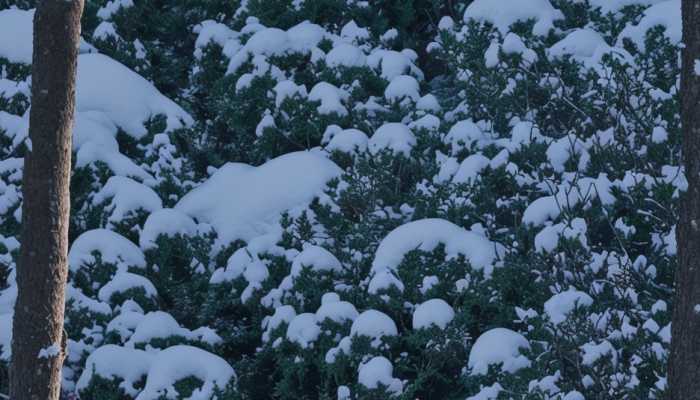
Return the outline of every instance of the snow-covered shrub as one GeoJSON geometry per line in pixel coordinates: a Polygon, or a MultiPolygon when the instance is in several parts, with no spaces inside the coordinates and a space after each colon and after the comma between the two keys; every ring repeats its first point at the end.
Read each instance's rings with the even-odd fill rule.
{"type": "MultiPolygon", "coordinates": [[[[214,398],[351,399],[497,399],[661,398],[664,393],[670,329],[678,199],[687,186],[680,163],[678,100],[680,1],[469,0],[452,2],[311,0],[175,1],[94,0],[86,3],[78,78],[67,308],[68,357],[64,370],[64,392],[86,399],[214,398]]],[[[21,217],[22,158],[27,150],[32,1],[0,2],[0,392],[5,392],[21,217]]]]}

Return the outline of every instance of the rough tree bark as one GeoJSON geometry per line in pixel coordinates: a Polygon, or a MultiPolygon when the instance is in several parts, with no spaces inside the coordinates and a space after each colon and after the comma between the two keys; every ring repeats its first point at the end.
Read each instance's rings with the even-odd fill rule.
{"type": "Polygon", "coordinates": [[[700,77],[695,72],[695,63],[700,57],[700,0],[682,0],[683,40],[685,47],[682,52],[682,62],[680,96],[681,102],[681,120],[683,132],[683,161],[689,186],[681,201],[680,220],[677,226],[677,238],[679,263],[675,278],[675,300],[672,325],[671,353],[668,372],[669,398],[675,400],[700,400],[700,102],[700,77]]]}
{"type": "Polygon", "coordinates": [[[65,338],[63,332],[69,217],[69,188],[71,161],[71,138],[75,104],[75,80],[83,0],[43,0],[38,3],[34,18],[34,32],[30,121],[29,130],[31,149],[25,157],[23,177],[23,195],[21,248],[16,277],[18,289],[13,325],[12,362],[10,372],[10,398],[14,400],[57,400],[60,394],[61,370],[65,353],[65,338]]]}

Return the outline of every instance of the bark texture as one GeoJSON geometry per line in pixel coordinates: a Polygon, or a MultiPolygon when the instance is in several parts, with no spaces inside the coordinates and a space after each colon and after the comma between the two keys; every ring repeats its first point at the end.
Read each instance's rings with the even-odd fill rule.
{"type": "Polygon", "coordinates": [[[700,103],[700,77],[695,72],[695,61],[700,58],[700,0],[682,0],[683,40],[685,47],[682,52],[682,63],[680,97],[681,101],[681,118],[683,133],[683,161],[689,186],[681,201],[680,220],[677,226],[677,236],[679,263],[675,278],[675,295],[672,330],[671,352],[668,377],[669,389],[669,398],[675,400],[700,400],[700,103]]]}
{"type": "Polygon", "coordinates": [[[38,2],[34,18],[34,33],[30,122],[29,133],[31,148],[25,158],[23,177],[23,195],[21,248],[17,271],[18,294],[13,322],[12,361],[10,372],[10,398],[14,400],[57,400],[60,394],[61,370],[65,353],[65,339],[63,332],[70,199],[69,188],[71,161],[71,140],[75,103],[75,80],[80,32],[80,22],[83,6],[83,0],[43,0],[38,2]]]}

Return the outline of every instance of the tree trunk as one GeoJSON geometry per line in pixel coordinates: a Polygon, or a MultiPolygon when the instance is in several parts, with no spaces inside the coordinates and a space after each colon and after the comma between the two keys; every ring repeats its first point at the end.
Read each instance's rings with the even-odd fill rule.
{"type": "Polygon", "coordinates": [[[700,77],[695,72],[695,60],[700,59],[700,0],[682,0],[683,40],[685,47],[682,52],[682,62],[680,96],[681,102],[681,118],[683,133],[683,161],[689,186],[681,201],[680,220],[677,226],[677,238],[679,263],[675,278],[675,299],[672,328],[671,353],[668,372],[669,398],[675,400],[700,400],[700,106],[700,77]]]}
{"type": "Polygon", "coordinates": [[[61,370],[65,354],[65,339],[63,332],[69,217],[69,188],[71,161],[71,139],[75,102],[75,80],[80,32],[80,21],[83,5],[83,0],[42,0],[38,4],[34,18],[34,31],[31,102],[29,133],[31,148],[25,157],[23,177],[23,195],[21,249],[16,276],[18,291],[13,324],[12,361],[10,373],[10,398],[14,400],[57,400],[60,394],[61,370]]]}

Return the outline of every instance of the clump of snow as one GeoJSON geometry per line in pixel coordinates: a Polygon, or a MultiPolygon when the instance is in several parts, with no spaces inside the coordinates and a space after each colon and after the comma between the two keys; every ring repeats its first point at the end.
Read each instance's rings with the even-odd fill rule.
{"type": "Polygon", "coordinates": [[[553,26],[554,20],[563,19],[563,14],[558,10],[553,7],[549,0],[521,0],[515,3],[510,0],[475,0],[469,5],[465,11],[464,16],[464,21],[474,20],[492,23],[504,36],[509,31],[512,24],[519,21],[535,20],[535,24],[533,28],[533,34],[538,35],[545,35],[553,26]]]}
{"type": "Polygon", "coordinates": [[[306,53],[311,52],[324,37],[325,33],[322,27],[305,21],[293,27],[286,31],[276,28],[263,28],[254,33],[243,46],[230,57],[230,61],[227,69],[227,73],[236,73],[240,67],[251,58],[258,56],[263,58],[274,56],[280,56],[292,53],[306,53]]]}
{"type": "Polygon", "coordinates": [[[384,95],[387,100],[396,101],[406,98],[416,101],[420,99],[420,87],[418,81],[413,76],[407,75],[401,75],[392,79],[391,81],[385,90],[384,95]]]}
{"type": "Polygon", "coordinates": [[[98,297],[101,301],[109,303],[113,295],[118,293],[122,293],[130,289],[142,288],[147,297],[154,298],[157,296],[157,290],[150,280],[144,276],[124,271],[119,271],[108,283],[99,290],[98,297]]]}
{"type": "Polygon", "coordinates": [[[405,224],[391,231],[381,242],[376,252],[371,271],[378,272],[385,269],[396,269],[406,254],[412,250],[417,249],[428,252],[432,251],[440,244],[444,244],[447,258],[454,258],[460,255],[464,255],[473,268],[480,269],[492,266],[498,254],[502,253],[502,246],[492,242],[482,235],[462,228],[448,221],[440,219],[424,219],[405,224]]]}
{"type": "Polygon", "coordinates": [[[441,109],[438,99],[432,94],[426,94],[420,98],[416,104],[416,109],[423,110],[429,112],[439,112],[441,109]]]}
{"type": "Polygon", "coordinates": [[[474,183],[482,171],[489,166],[491,160],[484,156],[480,153],[472,154],[463,160],[453,178],[453,183],[474,183]]]}
{"type": "Polygon", "coordinates": [[[146,314],[140,320],[133,333],[125,345],[129,347],[134,347],[139,344],[148,344],[151,340],[159,338],[163,339],[175,336],[191,340],[199,340],[211,344],[221,343],[222,339],[218,335],[209,328],[203,327],[194,330],[190,330],[181,326],[170,314],[162,311],[154,311],[146,314]]]}
{"type": "Polygon", "coordinates": [[[138,382],[147,375],[153,361],[154,356],[142,350],[118,346],[109,344],[100,347],[93,351],[88,357],[85,363],[85,367],[77,383],[76,388],[79,391],[86,389],[94,376],[98,376],[109,380],[116,379],[120,379],[119,388],[123,390],[125,394],[133,397],[137,395],[139,391],[133,385],[138,382]]]}
{"type": "Polygon", "coordinates": [[[102,54],[81,54],[78,58],[78,66],[76,86],[76,111],[103,111],[117,125],[130,135],[138,139],[146,135],[147,131],[143,123],[155,115],[164,115],[167,120],[167,131],[192,124],[193,118],[174,102],[161,94],[150,82],[118,62],[102,54]],[[104,76],[110,76],[109,80],[105,81],[104,76]]]}
{"type": "Polygon", "coordinates": [[[295,257],[292,263],[291,272],[292,277],[296,277],[299,276],[304,268],[308,268],[312,271],[341,271],[342,267],[339,260],[331,253],[327,250],[319,246],[308,245],[295,257]]]}
{"type": "Polygon", "coordinates": [[[114,26],[111,22],[103,21],[97,27],[94,32],[92,36],[93,40],[106,40],[110,38],[119,38],[119,37],[114,26]]]}
{"type": "Polygon", "coordinates": [[[99,301],[85,295],[80,289],[76,288],[70,283],[66,285],[65,297],[66,295],[66,304],[72,303],[73,307],[86,310],[98,314],[109,316],[113,312],[109,304],[99,301]]]}
{"type": "Polygon", "coordinates": [[[480,392],[473,396],[468,397],[466,400],[497,400],[499,393],[504,389],[499,383],[495,383],[495,384],[481,388],[480,392]]]}
{"type": "Polygon", "coordinates": [[[413,314],[412,324],[414,329],[418,329],[427,328],[434,325],[441,329],[445,329],[455,316],[454,311],[448,303],[441,299],[430,299],[419,305],[415,310],[413,314]]]}
{"type": "Polygon", "coordinates": [[[118,128],[106,113],[99,111],[84,111],[76,113],[73,135],[73,148],[77,151],[76,160],[76,167],[83,167],[98,161],[104,162],[115,175],[135,177],[143,181],[148,181],[154,178],[142,168],[137,165],[129,158],[119,152],[119,146],[115,138],[118,128]]]}
{"type": "Polygon", "coordinates": [[[392,81],[395,77],[409,73],[420,79],[424,78],[422,72],[415,66],[413,58],[405,53],[391,50],[377,49],[372,52],[367,58],[367,62],[370,67],[381,70],[380,76],[388,81],[392,81]]]}
{"type": "Polygon", "coordinates": [[[612,204],[616,198],[611,194],[612,183],[604,174],[600,174],[597,178],[584,177],[579,179],[574,183],[566,181],[554,189],[554,194],[542,197],[537,199],[530,204],[523,213],[522,222],[525,224],[532,224],[536,226],[542,225],[549,220],[555,220],[561,213],[562,207],[566,206],[572,207],[582,202],[590,203],[594,199],[598,199],[605,205],[612,204]]]}
{"type": "Polygon", "coordinates": [[[348,43],[341,43],[332,48],[326,56],[325,61],[329,67],[336,67],[340,66],[349,67],[361,67],[366,65],[366,55],[357,47],[348,43]]]}
{"type": "MultiPolygon", "coordinates": [[[[225,269],[219,269],[211,276],[210,283],[219,283],[232,280],[242,276],[248,281],[250,285],[256,285],[267,279],[269,272],[264,263],[260,260],[255,251],[251,251],[248,247],[243,247],[235,251],[229,258],[225,269]]],[[[254,288],[252,286],[243,293],[246,293],[254,288]]]]}
{"type": "Polygon", "coordinates": [[[360,364],[358,371],[358,383],[359,383],[369,389],[375,389],[379,387],[379,384],[386,386],[388,391],[394,394],[400,394],[403,390],[403,384],[401,380],[393,377],[393,365],[389,360],[381,356],[374,357],[365,363],[360,364]]]}
{"type": "Polygon", "coordinates": [[[238,239],[248,240],[265,232],[266,228],[275,223],[280,213],[308,203],[316,196],[320,195],[327,182],[340,175],[340,169],[333,162],[318,154],[309,152],[294,152],[278,157],[258,167],[237,163],[228,163],[223,166],[208,180],[183,197],[175,208],[180,211],[212,225],[223,242],[228,242],[238,239]]]}
{"type": "Polygon", "coordinates": [[[303,313],[295,316],[289,323],[286,335],[287,339],[298,344],[303,348],[309,347],[318,337],[321,331],[317,323],[316,315],[312,313],[303,313]]]}
{"type": "Polygon", "coordinates": [[[138,325],[140,324],[144,317],[143,310],[135,303],[133,301],[127,300],[127,302],[132,302],[135,306],[128,309],[123,305],[122,305],[120,314],[113,318],[107,325],[105,332],[113,332],[117,333],[122,341],[123,342],[129,339],[138,325]]]}
{"type": "Polygon", "coordinates": [[[400,292],[404,292],[405,285],[396,277],[392,271],[387,269],[383,269],[373,275],[369,283],[368,288],[368,293],[373,294],[377,294],[381,290],[386,290],[392,287],[394,287],[400,291],[400,292]]]}
{"type": "Polygon", "coordinates": [[[343,129],[336,125],[330,125],[324,134],[323,142],[327,143],[324,148],[328,151],[338,151],[346,153],[364,152],[368,147],[369,139],[365,133],[357,129],[343,129]]]}
{"type": "Polygon", "coordinates": [[[495,328],[483,333],[474,343],[470,352],[468,363],[472,375],[484,375],[488,373],[489,366],[503,363],[501,369],[506,372],[513,373],[522,368],[530,366],[530,362],[526,357],[521,354],[521,349],[529,349],[530,347],[526,338],[517,332],[504,328],[495,328]]]}
{"type": "Polygon", "coordinates": [[[333,293],[326,293],[322,298],[322,304],[316,312],[316,318],[319,323],[327,319],[340,323],[347,321],[354,321],[359,315],[354,305],[348,302],[340,300],[337,294],[333,293]]]}
{"type": "Polygon", "coordinates": [[[359,27],[355,21],[351,20],[342,27],[340,34],[342,39],[357,42],[371,38],[370,37],[369,29],[359,27]]]}
{"type": "Polygon", "coordinates": [[[617,351],[613,345],[607,340],[602,340],[599,344],[594,341],[585,344],[580,347],[583,352],[582,357],[582,364],[586,366],[590,366],[592,365],[603,357],[609,355],[612,359],[613,366],[617,363],[617,351]]]}
{"type": "Polygon", "coordinates": [[[110,20],[115,13],[122,9],[133,7],[133,0],[110,0],[102,7],[97,11],[97,16],[104,20],[110,20]]]}
{"type": "Polygon", "coordinates": [[[416,138],[408,127],[401,123],[386,123],[377,129],[374,134],[370,139],[368,145],[369,150],[372,154],[376,154],[383,150],[388,149],[394,154],[401,154],[409,158],[411,150],[416,143],[416,138]]]}
{"type": "Polygon", "coordinates": [[[298,85],[294,82],[290,80],[283,80],[285,81],[278,82],[273,89],[276,95],[275,98],[275,106],[280,107],[286,98],[292,98],[295,96],[299,96],[305,99],[308,95],[305,85],[298,85]]]}
{"type": "Polygon", "coordinates": [[[587,224],[582,218],[575,218],[569,223],[564,222],[544,227],[535,237],[534,246],[537,253],[550,253],[558,246],[560,238],[573,239],[577,239],[585,247],[587,247],[587,238],[586,240],[587,224]]]}
{"type": "Polygon", "coordinates": [[[568,135],[557,140],[551,142],[546,152],[547,158],[556,172],[565,172],[565,165],[573,156],[578,156],[578,171],[584,171],[589,163],[590,157],[585,145],[580,139],[573,135],[568,135]]]}
{"type": "Polygon", "coordinates": [[[644,11],[643,16],[636,25],[628,24],[620,33],[617,40],[617,44],[620,48],[624,39],[630,39],[640,50],[645,51],[645,43],[646,33],[652,28],[656,26],[661,26],[665,28],[664,34],[672,44],[677,44],[681,42],[682,34],[681,0],[668,0],[653,5],[644,11]]]}
{"type": "Polygon", "coordinates": [[[4,136],[12,137],[12,147],[16,147],[26,139],[28,134],[28,120],[19,116],[2,111],[0,111],[0,127],[4,132],[4,136]]]}
{"type": "Polygon", "coordinates": [[[68,258],[70,269],[74,272],[87,265],[97,262],[92,253],[97,252],[100,254],[102,262],[116,265],[118,269],[124,270],[129,267],[142,268],[146,267],[145,257],[139,248],[133,243],[124,237],[112,231],[105,229],[96,229],[83,232],[73,243],[68,254],[68,258]]]}
{"type": "Polygon", "coordinates": [[[366,336],[375,339],[385,336],[394,336],[398,334],[398,331],[395,323],[388,315],[376,310],[366,310],[359,315],[354,321],[351,327],[351,336],[359,335],[360,336],[366,336]]]}
{"type": "Polygon", "coordinates": [[[296,316],[296,312],[292,306],[288,305],[284,305],[275,308],[274,315],[265,317],[262,323],[262,327],[266,330],[263,333],[262,338],[264,342],[269,341],[270,336],[270,332],[278,327],[283,323],[289,324],[296,316]]]}
{"type": "Polygon", "coordinates": [[[519,54],[522,56],[522,60],[528,63],[534,63],[537,59],[537,55],[535,51],[528,48],[527,47],[520,36],[510,31],[505,37],[501,46],[501,50],[502,50],[504,54],[519,54]]]}
{"type": "Polygon", "coordinates": [[[149,215],[139,236],[139,246],[145,250],[155,247],[155,243],[158,236],[163,235],[169,237],[173,237],[177,235],[188,236],[192,236],[196,234],[197,230],[197,225],[189,216],[176,209],[161,209],[154,212],[149,215]]]}
{"type": "Polygon", "coordinates": [[[195,44],[195,58],[200,59],[202,55],[202,49],[208,44],[212,42],[217,44],[224,48],[224,54],[230,55],[227,47],[233,42],[236,45],[240,46],[236,40],[239,36],[238,32],[232,30],[224,24],[211,20],[205,20],[193,28],[194,32],[198,34],[195,44]]]}
{"type": "Polygon", "coordinates": [[[191,399],[210,399],[216,388],[222,389],[233,379],[237,379],[234,370],[223,358],[206,351],[192,346],[179,345],[173,346],[158,353],[153,357],[147,376],[146,384],[143,391],[137,396],[135,400],[156,400],[165,395],[170,397],[178,395],[173,385],[178,381],[193,376],[203,382],[202,386],[194,390],[191,399]]]}
{"type": "Polygon", "coordinates": [[[168,313],[161,311],[154,311],[144,315],[126,345],[132,347],[136,344],[143,343],[147,343],[155,338],[167,338],[173,336],[189,337],[189,330],[180,326],[180,324],[168,313]]]}
{"type": "Polygon", "coordinates": [[[93,205],[97,205],[105,202],[111,198],[111,202],[107,207],[112,210],[108,221],[112,223],[119,221],[130,212],[140,209],[150,213],[162,208],[162,202],[159,196],[149,187],[126,177],[118,176],[111,176],[104,186],[95,194],[92,200],[93,205]]]}
{"type": "Polygon", "coordinates": [[[462,120],[455,123],[450,129],[445,137],[445,142],[451,146],[451,153],[454,155],[464,149],[470,149],[474,144],[478,148],[482,148],[491,143],[491,139],[486,135],[478,125],[471,120],[462,120]]]}
{"type": "Polygon", "coordinates": [[[579,291],[571,287],[569,290],[554,295],[544,303],[544,309],[553,324],[557,325],[565,321],[568,314],[578,306],[589,306],[593,304],[593,300],[587,293],[579,291]]]}
{"type": "Polygon", "coordinates": [[[318,82],[311,90],[308,95],[308,99],[312,101],[317,101],[321,103],[317,108],[319,114],[337,114],[344,117],[348,112],[343,103],[349,96],[345,91],[327,82],[318,82]]]}
{"type": "Polygon", "coordinates": [[[597,31],[585,28],[581,28],[571,32],[563,39],[553,45],[548,51],[548,56],[552,58],[561,58],[567,55],[573,56],[575,58],[588,58],[593,56],[598,48],[602,46],[606,48],[607,44],[604,38],[597,31]]]}

